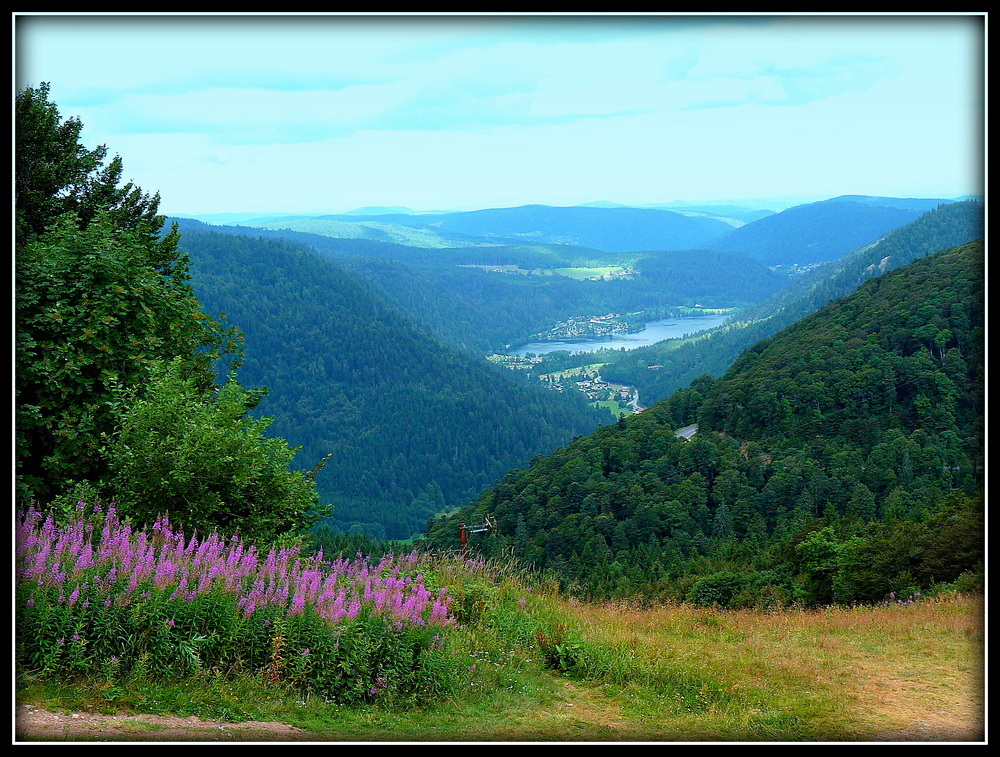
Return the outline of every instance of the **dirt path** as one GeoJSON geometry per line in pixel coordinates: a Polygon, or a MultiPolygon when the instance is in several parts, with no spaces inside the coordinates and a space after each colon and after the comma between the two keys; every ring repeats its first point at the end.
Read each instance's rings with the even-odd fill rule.
{"type": "Polygon", "coordinates": [[[188,718],[151,715],[104,715],[89,713],[56,713],[38,709],[31,705],[22,705],[15,714],[16,736],[18,741],[143,741],[181,742],[186,741],[293,741],[312,740],[309,732],[282,723],[264,722],[226,723],[215,721],[205,721],[195,717],[188,718]]]}
{"type": "MultiPolygon", "coordinates": [[[[17,711],[16,736],[19,743],[30,741],[63,742],[80,741],[165,742],[316,742],[318,737],[309,732],[283,723],[269,722],[229,723],[171,716],[48,712],[25,704],[17,711]]],[[[906,726],[891,725],[873,734],[868,740],[875,742],[966,742],[981,743],[984,739],[984,724],[980,712],[947,713],[927,707],[917,707],[896,715],[895,722],[906,721],[906,726]]],[[[620,719],[620,712],[610,712],[592,697],[574,698],[561,706],[563,711],[552,716],[556,720],[569,716],[594,726],[602,725],[614,732],[628,731],[628,724],[620,719]]]]}

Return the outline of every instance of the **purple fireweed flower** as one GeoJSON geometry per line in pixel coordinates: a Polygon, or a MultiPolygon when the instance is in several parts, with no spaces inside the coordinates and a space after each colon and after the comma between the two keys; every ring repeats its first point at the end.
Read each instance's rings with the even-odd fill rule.
{"type": "Polygon", "coordinates": [[[326,561],[319,554],[304,558],[298,548],[270,550],[265,557],[234,536],[224,540],[217,534],[186,540],[183,534],[172,530],[166,517],[159,519],[150,532],[135,531],[118,519],[113,507],[100,516],[83,514],[62,529],[35,509],[19,514],[15,575],[22,581],[37,582],[41,588],[57,588],[63,602],[78,603],[83,587],[89,582],[95,592],[104,595],[106,607],[116,600],[122,607],[131,604],[140,595],[190,602],[202,594],[218,590],[233,593],[238,607],[247,617],[263,606],[280,606],[290,613],[303,612],[308,605],[331,624],[356,617],[363,609],[382,614],[398,628],[407,624],[449,625],[447,589],[437,589],[434,597],[424,584],[424,574],[407,572],[420,563],[416,551],[405,557],[386,555],[376,565],[363,555],[326,561]],[[61,568],[73,566],[70,576],[61,568]]]}

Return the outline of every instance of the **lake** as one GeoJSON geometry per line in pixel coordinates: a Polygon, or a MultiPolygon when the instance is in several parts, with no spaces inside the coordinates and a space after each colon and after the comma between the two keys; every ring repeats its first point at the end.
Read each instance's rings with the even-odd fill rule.
{"type": "Polygon", "coordinates": [[[667,318],[647,323],[643,331],[634,333],[609,335],[527,343],[507,352],[510,356],[523,356],[530,352],[539,355],[563,349],[574,354],[596,351],[600,349],[634,349],[650,345],[663,340],[676,338],[713,328],[723,323],[732,313],[709,316],[690,316],[667,318]]]}

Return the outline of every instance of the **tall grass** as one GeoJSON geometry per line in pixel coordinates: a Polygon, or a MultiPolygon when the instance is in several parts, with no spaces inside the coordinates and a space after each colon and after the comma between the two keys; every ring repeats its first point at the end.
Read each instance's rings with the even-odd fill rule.
{"type": "Polygon", "coordinates": [[[20,514],[17,525],[16,651],[20,691],[30,690],[34,702],[242,719],[284,719],[351,740],[495,740],[855,740],[874,734],[898,732],[915,722],[942,728],[954,719],[957,734],[975,733],[979,726],[976,650],[982,646],[982,622],[973,599],[951,595],[898,599],[882,606],[774,611],[720,611],[683,605],[649,607],[585,604],[560,596],[555,583],[527,576],[501,561],[485,563],[452,555],[390,554],[376,559],[305,555],[292,546],[259,549],[236,538],[183,536],[162,519],[149,532],[134,529],[115,512],[82,506],[64,523],[33,509],[20,514]]]}

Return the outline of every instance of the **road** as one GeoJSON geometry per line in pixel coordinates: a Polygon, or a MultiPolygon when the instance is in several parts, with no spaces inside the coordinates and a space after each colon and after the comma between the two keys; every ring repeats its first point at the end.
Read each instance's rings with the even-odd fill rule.
{"type": "Polygon", "coordinates": [[[686,426],[676,430],[675,435],[686,440],[690,440],[693,435],[697,432],[697,425],[693,423],[692,425],[686,426]]]}

